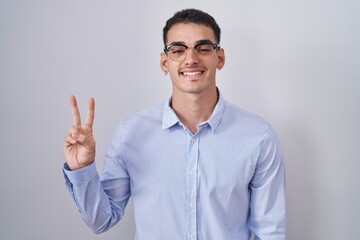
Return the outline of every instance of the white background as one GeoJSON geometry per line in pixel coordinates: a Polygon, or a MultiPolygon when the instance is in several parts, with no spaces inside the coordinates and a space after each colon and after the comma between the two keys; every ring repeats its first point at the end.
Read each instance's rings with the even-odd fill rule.
{"type": "Polygon", "coordinates": [[[226,53],[226,65],[218,74],[218,86],[227,100],[268,120],[279,136],[285,157],[287,174],[288,239],[293,240],[360,240],[360,173],[360,53],[360,2],[348,0],[260,1],[135,1],[82,1],[0,0],[0,192],[0,240],[37,239],[51,240],[69,239],[133,239],[134,229],[131,202],[123,220],[106,234],[95,235],[84,225],[64,184],[61,168],[63,161],[63,140],[72,121],[68,98],[71,93],[77,95],[83,116],[85,116],[88,96],[96,99],[95,135],[97,142],[97,168],[101,170],[104,151],[113,130],[119,119],[129,113],[160,102],[168,98],[171,92],[170,80],[159,69],[159,55],[162,49],[162,29],[166,21],[175,11],[189,7],[200,8],[214,16],[222,29],[222,45],[226,53]]]}

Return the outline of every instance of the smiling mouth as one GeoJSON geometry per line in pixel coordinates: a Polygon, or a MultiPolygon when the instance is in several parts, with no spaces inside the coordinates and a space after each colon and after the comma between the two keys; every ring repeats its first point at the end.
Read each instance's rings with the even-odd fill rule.
{"type": "Polygon", "coordinates": [[[193,76],[200,75],[205,71],[195,71],[187,72],[189,71],[185,71],[180,73],[185,76],[193,76]]]}

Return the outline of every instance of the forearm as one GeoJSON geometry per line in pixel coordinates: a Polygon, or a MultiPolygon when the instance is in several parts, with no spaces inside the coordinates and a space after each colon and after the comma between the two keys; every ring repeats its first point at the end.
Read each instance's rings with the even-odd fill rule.
{"type": "Polygon", "coordinates": [[[95,167],[95,163],[93,163],[86,168],[75,171],[69,171],[64,163],[63,171],[66,181],[66,185],[70,192],[85,223],[96,233],[100,233],[107,230],[120,220],[123,215],[125,206],[127,202],[128,198],[124,198],[123,202],[116,202],[112,201],[104,190],[95,167]]]}

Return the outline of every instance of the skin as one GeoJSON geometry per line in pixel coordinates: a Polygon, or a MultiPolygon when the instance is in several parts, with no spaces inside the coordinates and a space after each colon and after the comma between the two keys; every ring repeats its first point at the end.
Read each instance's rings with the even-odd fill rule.
{"type": "MultiPolygon", "coordinates": [[[[161,53],[160,58],[160,66],[163,71],[169,73],[172,83],[173,92],[171,105],[179,118],[192,133],[197,133],[197,125],[205,121],[210,117],[217,102],[216,81],[216,69],[220,69],[224,66],[225,60],[224,49],[217,49],[212,56],[205,60],[200,60],[193,49],[189,49],[186,58],[181,62],[172,61],[165,53],[161,53]],[[195,75],[187,76],[183,72],[197,73],[195,75]]],[[[95,102],[93,98],[89,98],[86,120],[82,126],[81,121],[80,114],[75,96],[70,96],[70,102],[74,123],[69,129],[68,134],[65,138],[64,143],[64,153],[67,164],[71,170],[76,170],[90,165],[95,160],[95,148],[96,144],[93,135],[93,129],[95,102]]],[[[215,37],[212,29],[202,24],[186,23],[187,24],[179,23],[172,26],[167,35],[168,42],[167,45],[173,42],[178,41],[184,42],[188,46],[194,46],[198,41],[207,39],[215,43],[215,37]]]]}
{"type": "Polygon", "coordinates": [[[74,96],[70,96],[70,102],[74,123],[74,125],[69,128],[68,134],[65,138],[64,143],[64,153],[66,161],[68,165],[71,170],[76,170],[84,167],[90,165],[94,161],[95,157],[95,142],[92,129],[94,120],[94,114],[95,102],[93,98],[90,98],[88,104],[88,110],[86,118],[84,125],[81,124],[80,113],[78,108],[76,99],[74,96]]]}
{"type": "MultiPolygon", "coordinates": [[[[217,101],[216,82],[216,69],[220,69],[224,66],[225,60],[225,55],[223,49],[216,50],[212,57],[205,60],[199,59],[193,49],[189,49],[186,58],[181,62],[176,62],[170,59],[166,53],[161,53],[160,62],[160,66],[163,71],[169,73],[172,83],[173,92],[172,99],[172,107],[181,121],[185,124],[192,133],[197,133],[197,125],[207,120],[211,115],[217,101]],[[188,76],[184,75],[183,72],[198,72],[199,74],[188,76]]],[[[194,46],[198,41],[207,39],[215,43],[215,38],[213,30],[211,28],[201,24],[187,23],[179,23],[172,26],[168,32],[167,37],[167,45],[173,42],[183,42],[188,46],[194,46]]]]}

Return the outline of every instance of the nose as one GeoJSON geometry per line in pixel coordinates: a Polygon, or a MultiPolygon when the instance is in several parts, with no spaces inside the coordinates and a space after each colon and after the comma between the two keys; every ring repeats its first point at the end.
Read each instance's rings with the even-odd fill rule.
{"type": "Polygon", "coordinates": [[[191,65],[198,62],[199,61],[196,51],[194,47],[189,47],[187,50],[186,57],[184,61],[186,63],[184,64],[191,65]]]}

